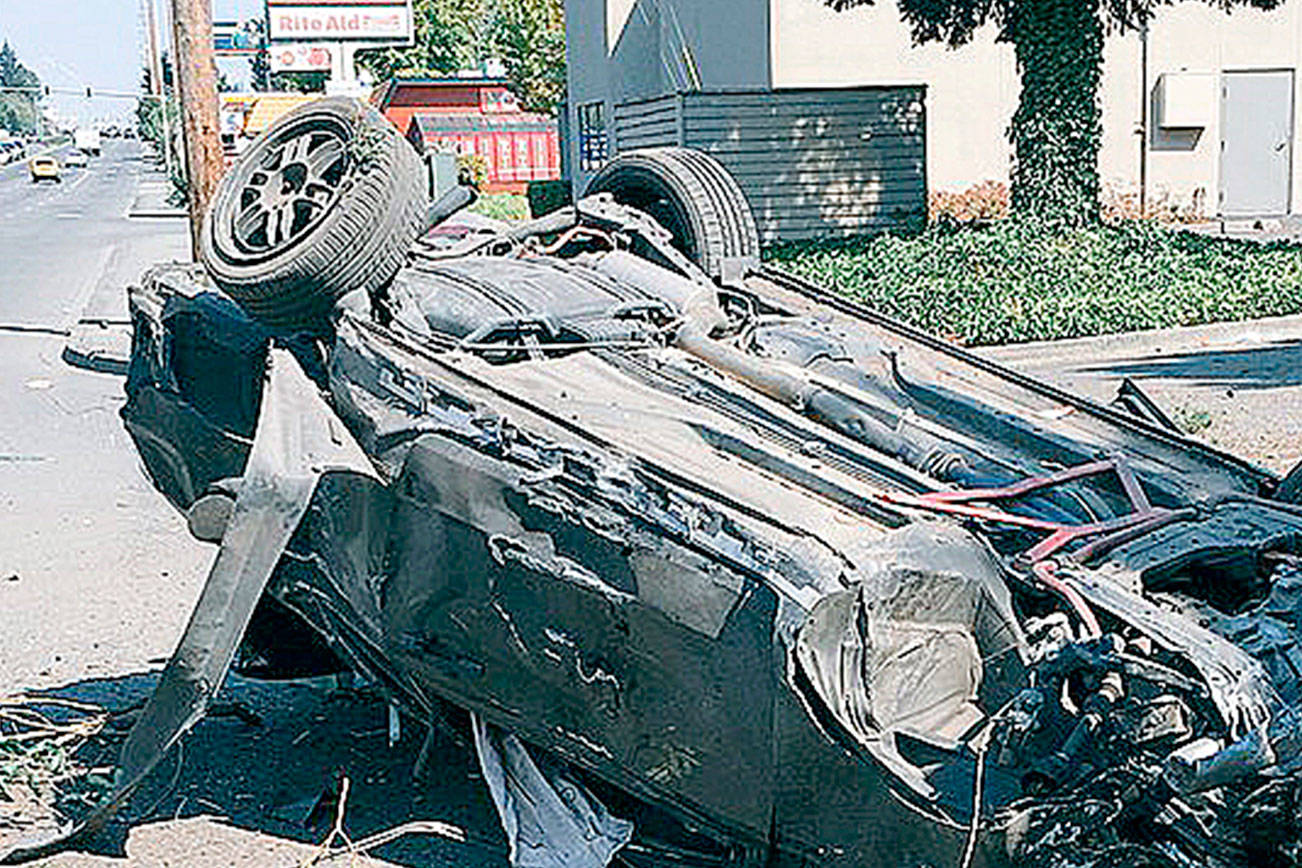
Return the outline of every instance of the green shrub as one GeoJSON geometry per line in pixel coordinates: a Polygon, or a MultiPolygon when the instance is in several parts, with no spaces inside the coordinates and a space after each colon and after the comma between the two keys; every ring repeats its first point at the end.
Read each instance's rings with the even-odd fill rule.
{"type": "Polygon", "coordinates": [[[1217,238],[1138,221],[1051,232],[1012,219],[981,227],[940,222],[915,235],[789,244],[768,250],[766,258],[776,265],[941,336],[974,345],[1043,340],[1302,313],[1302,245],[1217,238]]]}
{"type": "Polygon", "coordinates": [[[528,219],[530,215],[529,204],[525,196],[521,194],[511,193],[496,193],[492,194],[482,194],[470,210],[491,218],[509,221],[519,221],[528,219]]]}

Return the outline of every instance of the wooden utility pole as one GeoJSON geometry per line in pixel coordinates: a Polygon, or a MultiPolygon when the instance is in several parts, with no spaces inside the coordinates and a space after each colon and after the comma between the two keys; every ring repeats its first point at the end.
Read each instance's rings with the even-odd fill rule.
{"type": "Polygon", "coordinates": [[[144,0],[150,59],[150,94],[156,98],[162,132],[162,152],[166,177],[170,180],[172,176],[172,144],[166,87],[160,55],[160,36],[156,19],[155,0],[144,0]]]}
{"type": "Polygon", "coordinates": [[[223,170],[223,157],[219,133],[218,86],[212,29],[211,0],[171,0],[174,40],[174,77],[180,101],[181,122],[186,154],[185,162],[189,192],[189,203],[193,256],[199,257],[199,240],[203,219],[223,170]]]}

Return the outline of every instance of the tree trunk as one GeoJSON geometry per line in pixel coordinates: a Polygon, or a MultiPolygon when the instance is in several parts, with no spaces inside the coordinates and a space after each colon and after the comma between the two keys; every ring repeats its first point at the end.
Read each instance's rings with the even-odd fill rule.
{"type": "Polygon", "coordinates": [[[1012,177],[1012,206],[1017,214],[1061,225],[1079,225],[1097,219],[1099,194],[1098,160],[1101,135],[1101,113],[1098,102],[1104,36],[1098,0],[1018,0],[1013,4],[1007,32],[1014,44],[1021,81],[1020,99],[1009,133],[1015,150],[1012,177]]]}

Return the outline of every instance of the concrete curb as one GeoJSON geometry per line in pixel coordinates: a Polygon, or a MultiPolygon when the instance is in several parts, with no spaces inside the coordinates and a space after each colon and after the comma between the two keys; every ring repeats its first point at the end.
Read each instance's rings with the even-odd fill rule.
{"type": "Polygon", "coordinates": [[[1102,359],[1137,358],[1172,355],[1211,349],[1243,348],[1298,341],[1302,341],[1302,314],[1253,320],[1120,333],[1090,337],[973,348],[980,355],[1005,364],[1017,362],[1034,367],[1060,367],[1069,362],[1094,362],[1102,359]]]}
{"type": "Polygon", "coordinates": [[[85,318],[73,325],[61,354],[62,361],[71,366],[100,373],[125,375],[129,366],[131,341],[131,323],[126,321],[85,318]]]}

